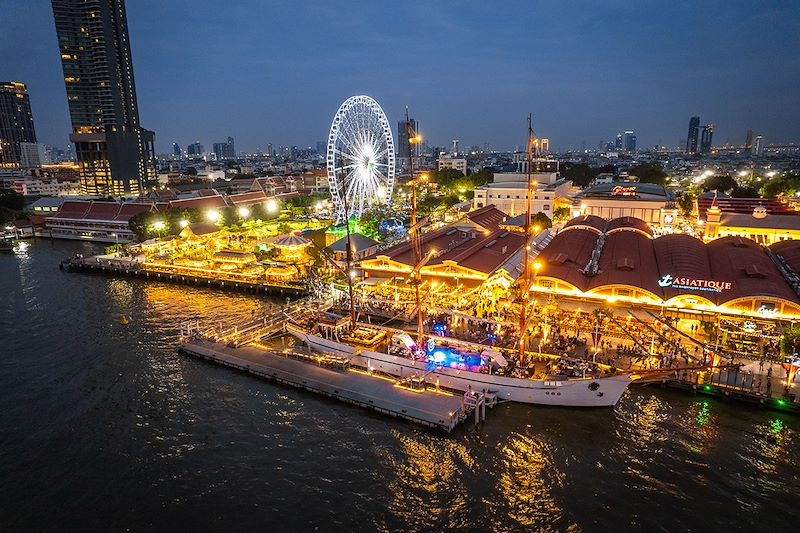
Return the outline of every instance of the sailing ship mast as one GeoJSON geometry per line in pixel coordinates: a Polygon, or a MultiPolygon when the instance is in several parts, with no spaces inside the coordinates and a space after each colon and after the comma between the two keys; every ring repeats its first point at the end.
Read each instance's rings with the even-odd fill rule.
{"type": "Polygon", "coordinates": [[[417,132],[413,130],[410,123],[408,107],[406,107],[406,120],[405,122],[408,154],[408,163],[410,179],[409,183],[412,185],[411,198],[411,205],[412,209],[411,216],[410,237],[412,245],[413,261],[414,266],[411,274],[415,276],[414,282],[415,292],[415,304],[417,312],[417,346],[420,348],[423,340],[423,316],[420,298],[420,289],[421,277],[418,266],[422,258],[421,247],[417,217],[417,184],[414,177],[412,145],[419,142],[417,132]]]}
{"type": "Polygon", "coordinates": [[[519,350],[519,363],[523,365],[527,336],[527,313],[529,290],[529,258],[530,246],[529,242],[531,225],[531,218],[532,154],[534,143],[532,124],[532,117],[529,113],[528,122],[527,161],[526,214],[524,224],[523,261],[523,276],[520,288],[521,292],[520,297],[521,303],[519,333],[520,331],[519,350]]]}
{"type": "MultiPolygon", "coordinates": [[[[352,256],[352,246],[351,235],[349,225],[349,213],[346,190],[344,190],[342,195],[345,221],[347,243],[346,246],[346,269],[345,276],[348,282],[350,313],[350,326],[351,330],[356,329],[356,319],[357,319],[355,307],[353,287],[352,256]]],[[[345,187],[345,180],[342,178],[343,190],[345,187]]]]}

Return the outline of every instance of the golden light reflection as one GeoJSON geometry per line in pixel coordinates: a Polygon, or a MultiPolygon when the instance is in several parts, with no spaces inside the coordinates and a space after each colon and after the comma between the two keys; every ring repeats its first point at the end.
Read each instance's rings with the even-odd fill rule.
{"type": "Polygon", "coordinates": [[[461,473],[464,468],[474,468],[474,460],[465,447],[457,442],[446,440],[439,440],[425,434],[407,435],[392,431],[400,446],[400,453],[387,454],[386,458],[395,476],[388,486],[393,498],[389,506],[390,512],[405,522],[408,530],[430,529],[435,524],[444,524],[447,529],[463,526],[462,518],[472,501],[467,495],[467,489],[461,478],[461,473]]]}
{"type": "Polygon", "coordinates": [[[564,486],[565,475],[555,467],[550,445],[527,436],[512,434],[510,442],[502,448],[503,460],[498,486],[508,508],[508,516],[525,527],[540,527],[544,524],[557,522],[563,518],[563,514],[551,492],[551,488],[564,486]]]}

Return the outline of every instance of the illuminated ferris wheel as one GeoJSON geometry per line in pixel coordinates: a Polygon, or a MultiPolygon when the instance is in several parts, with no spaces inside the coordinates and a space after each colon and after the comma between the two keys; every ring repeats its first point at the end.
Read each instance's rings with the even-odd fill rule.
{"type": "Polygon", "coordinates": [[[391,128],[384,112],[378,103],[370,97],[361,95],[348,98],[339,108],[332,122],[327,147],[327,172],[331,192],[336,208],[336,221],[341,222],[350,217],[361,218],[365,210],[374,205],[389,202],[395,179],[395,151],[391,128]]]}

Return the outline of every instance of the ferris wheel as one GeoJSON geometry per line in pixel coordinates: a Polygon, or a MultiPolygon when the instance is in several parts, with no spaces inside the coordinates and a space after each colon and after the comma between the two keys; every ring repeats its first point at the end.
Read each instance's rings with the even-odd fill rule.
{"type": "Polygon", "coordinates": [[[366,209],[374,205],[389,202],[395,179],[395,150],[391,127],[382,108],[375,100],[367,95],[349,97],[339,108],[332,122],[327,147],[327,172],[331,192],[336,209],[336,219],[337,223],[354,216],[360,219],[366,209]]]}

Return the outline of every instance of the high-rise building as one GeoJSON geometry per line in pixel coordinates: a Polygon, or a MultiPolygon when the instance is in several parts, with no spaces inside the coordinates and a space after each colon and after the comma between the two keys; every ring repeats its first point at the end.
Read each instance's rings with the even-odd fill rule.
{"type": "Polygon", "coordinates": [[[198,141],[194,142],[196,143],[192,143],[187,146],[187,156],[202,156],[204,152],[204,148],[202,144],[198,141]]]}
{"type": "Polygon", "coordinates": [[[125,6],[124,0],[51,0],[73,131],[69,138],[75,145],[83,193],[91,195],[134,195],[143,190],[147,182],[155,179],[154,160],[154,133],[140,126],[125,6]]]}
{"type": "Polygon", "coordinates": [[[22,157],[20,143],[36,143],[36,138],[29,98],[26,85],[22,83],[13,82],[0,82],[0,168],[7,167],[15,168],[20,166],[22,157]]]}
{"type": "Polygon", "coordinates": [[[690,118],[686,146],[686,153],[691,154],[696,154],[698,151],[698,142],[700,123],[700,116],[693,116],[690,118]]]}
{"type": "Polygon", "coordinates": [[[623,136],[621,133],[616,136],[615,143],[615,148],[618,152],[619,151],[623,150],[623,136]]]}
{"type": "MultiPolygon", "coordinates": [[[[419,125],[415,119],[409,119],[408,123],[404,120],[398,122],[397,151],[398,158],[404,159],[409,157],[408,146],[409,137],[408,132],[409,128],[414,133],[418,133],[419,129],[419,125]]],[[[413,155],[418,158],[419,154],[419,144],[414,144],[414,151],[413,155]]]]}
{"type": "Polygon", "coordinates": [[[754,138],[752,149],[752,153],[756,155],[763,155],[763,142],[764,138],[760,135],[756,135],[755,140],[754,138]]]}
{"type": "Polygon", "coordinates": [[[746,151],[752,151],[755,134],[753,130],[749,129],[746,134],[746,138],[744,147],[746,151]]]}
{"type": "Polygon", "coordinates": [[[173,149],[173,154],[175,157],[179,157],[183,154],[181,154],[181,150],[178,144],[177,143],[173,143],[172,147],[173,149]]]}
{"type": "Polygon", "coordinates": [[[22,142],[20,145],[20,168],[35,168],[40,167],[48,162],[48,160],[44,145],[37,143],[22,142]]]}
{"type": "Polygon", "coordinates": [[[703,127],[702,132],[702,136],[700,146],[700,153],[704,154],[708,154],[711,150],[714,125],[709,123],[703,127]]]}
{"type": "Polygon", "coordinates": [[[624,150],[628,152],[636,152],[636,146],[637,140],[636,136],[634,132],[630,130],[624,132],[624,150]]]}
{"type": "Polygon", "coordinates": [[[539,145],[540,149],[540,153],[541,155],[545,155],[549,154],[550,148],[550,142],[548,138],[543,138],[542,140],[541,138],[539,145]]]}
{"type": "Polygon", "coordinates": [[[215,156],[216,160],[227,159],[231,159],[235,158],[234,138],[228,136],[227,142],[223,143],[213,143],[212,150],[215,156]]]}

